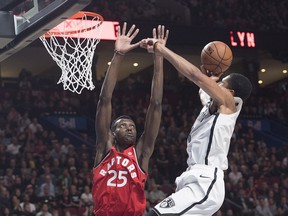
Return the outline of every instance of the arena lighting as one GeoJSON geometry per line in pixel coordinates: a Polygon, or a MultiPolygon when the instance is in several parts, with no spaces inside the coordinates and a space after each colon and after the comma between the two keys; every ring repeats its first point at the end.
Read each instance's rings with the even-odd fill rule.
{"type": "Polygon", "coordinates": [[[243,47],[254,48],[256,47],[255,34],[252,32],[248,32],[234,31],[230,31],[230,42],[231,46],[236,47],[243,47]]]}
{"type": "MultiPolygon", "coordinates": [[[[117,27],[119,26],[119,22],[117,21],[102,21],[104,22],[100,25],[102,26],[100,37],[101,38],[97,38],[97,29],[93,29],[88,31],[84,31],[80,33],[74,34],[70,34],[69,36],[73,38],[94,38],[104,40],[116,40],[117,32],[117,27]]],[[[70,32],[74,30],[78,30],[78,27],[77,29],[73,29],[73,27],[78,26],[83,26],[87,27],[92,26],[97,22],[90,20],[80,20],[81,24],[79,24],[79,20],[74,20],[70,19],[69,21],[65,21],[61,23],[57,26],[54,28],[58,30],[56,31],[65,32],[70,32]]],[[[59,37],[65,36],[67,35],[59,35],[59,37]]]]}

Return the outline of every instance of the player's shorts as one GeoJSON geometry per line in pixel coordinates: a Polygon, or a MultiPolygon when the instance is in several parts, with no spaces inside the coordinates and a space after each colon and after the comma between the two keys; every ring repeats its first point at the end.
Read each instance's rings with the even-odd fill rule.
{"type": "Polygon", "coordinates": [[[176,180],[176,186],[177,184],[176,192],[171,195],[155,206],[152,210],[158,215],[164,216],[181,215],[206,216],[204,215],[210,216],[214,214],[221,206],[224,200],[225,195],[224,180],[224,175],[223,171],[218,168],[204,165],[197,164],[192,166],[180,176],[176,180]]]}

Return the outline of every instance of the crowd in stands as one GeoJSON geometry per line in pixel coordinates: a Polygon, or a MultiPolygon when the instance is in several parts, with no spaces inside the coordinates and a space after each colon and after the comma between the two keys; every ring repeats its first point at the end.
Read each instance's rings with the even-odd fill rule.
{"type": "Polygon", "coordinates": [[[207,26],[219,28],[228,28],[260,30],[266,31],[273,30],[288,30],[288,2],[284,0],[273,1],[267,0],[256,0],[252,1],[246,0],[218,0],[214,1],[196,0],[141,0],[137,1],[129,0],[101,0],[99,1],[95,1],[89,8],[89,9],[102,15],[107,20],[114,20],[125,21],[129,20],[151,22],[157,23],[161,22],[162,24],[171,23],[181,25],[189,25],[203,27],[207,26]]]}
{"type": "MultiPolygon", "coordinates": [[[[40,216],[45,212],[49,215],[58,216],[88,215],[93,207],[91,191],[91,174],[95,153],[94,143],[87,145],[81,144],[76,148],[66,136],[57,136],[55,131],[46,129],[39,121],[43,113],[52,113],[56,111],[73,112],[78,114],[89,113],[89,117],[94,118],[100,85],[92,92],[85,91],[80,95],[58,89],[40,89],[34,87],[29,73],[22,73],[18,89],[1,89],[0,115],[0,215],[23,216],[21,215],[40,216]]],[[[288,214],[288,145],[276,146],[256,136],[253,129],[238,123],[231,141],[229,157],[230,168],[225,172],[226,184],[226,198],[222,207],[216,215],[263,215],[284,216],[288,214]]],[[[147,210],[174,191],[174,179],[186,168],[186,137],[201,107],[196,88],[191,83],[180,81],[173,87],[166,83],[164,88],[163,111],[162,122],[155,149],[150,164],[149,178],[146,185],[147,205],[147,210]]],[[[129,90],[124,82],[116,88],[113,104],[116,114],[130,114],[137,124],[137,130],[141,132],[149,96],[149,84],[142,81],[141,85],[131,78],[127,81],[136,85],[129,85],[129,90]],[[138,88],[144,85],[148,88],[138,88]]],[[[272,116],[275,120],[278,112],[287,114],[287,90],[276,96],[265,96],[261,101],[252,99],[248,101],[241,117],[258,107],[262,107],[261,118],[270,118],[272,113],[266,111],[265,107],[275,107],[275,112],[272,116]]]]}
{"type": "MultiPolygon", "coordinates": [[[[219,28],[229,28],[261,30],[265,31],[274,30],[288,30],[288,2],[284,0],[271,1],[269,0],[256,0],[252,1],[246,0],[217,0],[208,2],[204,0],[140,0],[136,1],[132,0],[100,0],[98,1],[92,1],[88,8],[88,10],[101,14],[106,20],[128,21],[129,20],[161,23],[169,23],[181,25],[190,25],[202,27],[209,26],[219,28]]],[[[15,15],[28,12],[34,5],[32,0],[26,0],[18,6],[13,9],[15,15]]],[[[38,0],[38,7],[41,10],[55,0],[38,0]]]]}
{"type": "MultiPolygon", "coordinates": [[[[93,166],[95,151],[94,142],[90,145],[80,144],[76,148],[66,136],[57,136],[55,131],[46,128],[39,122],[42,114],[66,113],[85,114],[89,119],[94,119],[101,81],[96,84],[96,89],[91,92],[84,91],[81,95],[71,93],[39,82],[26,71],[22,71],[17,88],[2,88],[0,95],[0,216],[35,216],[47,215],[60,216],[89,215],[93,206],[91,191],[91,170],[93,166]]],[[[275,146],[258,136],[253,129],[238,122],[232,139],[229,155],[229,168],[225,173],[226,197],[222,207],[215,215],[232,216],[254,215],[259,216],[288,216],[288,144],[281,146],[275,146]]],[[[233,0],[217,1],[189,0],[177,0],[172,3],[184,8],[180,15],[173,9],[160,10],[159,4],[171,4],[172,0],[100,0],[91,2],[90,9],[102,15],[107,20],[116,20],[123,21],[130,20],[160,23],[167,22],[180,25],[213,26],[222,28],[231,27],[264,30],[288,30],[288,2],[284,0],[273,1],[265,0],[246,1],[233,0]]],[[[147,210],[174,191],[174,180],[186,167],[186,138],[201,107],[196,88],[189,82],[173,80],[173,83],[166,83],[164,92],[162,121],[154,153],[150,161],[149,178],[146,186],[147,210]]],[[[244,105],[240,118],[271,119],[288,126],[288,89],[287,80],[274,91],[262,92],[253,95],[244,105]]],[[[142,129],[150,92],[150,82],[129,78],[129,85],[117,86],[113,103],[114,115],[127,114],[132,116],[136,123],[138,132],[142,129]]],[[[96,134],[89,134],[92,138],[96,134]]]]}

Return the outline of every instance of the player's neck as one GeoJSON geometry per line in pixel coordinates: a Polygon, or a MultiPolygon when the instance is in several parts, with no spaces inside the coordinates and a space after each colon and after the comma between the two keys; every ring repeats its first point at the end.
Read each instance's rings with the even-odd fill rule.
{"type": "Polygon", "coordinates": [[[114,146],[117,151],[120,152],[124,152],[124,151],[127,147],[116,145],[114,146]]]}

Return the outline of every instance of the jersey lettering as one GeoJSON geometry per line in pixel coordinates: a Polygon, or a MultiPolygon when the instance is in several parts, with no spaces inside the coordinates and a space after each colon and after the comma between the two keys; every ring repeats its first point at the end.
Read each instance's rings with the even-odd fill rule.
{"type": "Polygon", "coordinates": [[[122,165],[125,167],[128,165],[129,161],[128,159],[124,159],[122,162],[122,165]]]}
{"type": "Polygon", "coordinates": [[[117,175],[117,171],[113,170],[109,170],[108,173],[113,175],[108,179],[107,184],[107,186],[116,187],[122,187],[126,185],[127,181],[127,177],[124,175],[127,175],[128,172],[126,171],[122,171],[121,169],[117,175]],[[117,177],[119,180],[120,181],[115,180],[117,177]]]}
{"type": "MultiPolygon", "coordinates": [[[[110,174],[112,173],[113,175],[114,176],[114,172],[110,172],[109,172],[111,168],[114,165],[115,161],[117,165],[122,165],[123,167],[127,167],[128,170],[130,174],[131,178],[135,178],[137,177],[137,173],[135,171],[135,165],[132,163],[131,163],[129,159],[125,158],[124,159],[120,156],[116,156],[116,159],[115,157],[111,158],[111,159],[107,164],[107,170],[103,169],[100,170],[99,174],[103,176],[104,176],[108,173],[107,172],[110,174]]],[[[111,187],[111,182],[118,176],[117,173],[115,177],[111,177],[109,180],[110,181],[109,184],[111,187]]],[[[121,173],[120,178],[122,175],[121,173]]],[[[115,171],[114,169],[113,171],[115,171]]],[[[108,183],[107,184],[108,186],[108,183]]]]}
{"type": "Polygon", "coordinates": [[[100,172],[101,175],[104,176],[105,176],[107,172],[103,169],[101,169],[100,172]]]}

